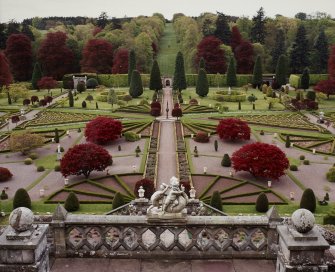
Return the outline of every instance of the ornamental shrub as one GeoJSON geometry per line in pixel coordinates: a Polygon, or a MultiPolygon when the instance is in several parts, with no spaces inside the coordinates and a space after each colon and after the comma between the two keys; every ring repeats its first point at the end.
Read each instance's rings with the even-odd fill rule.
{"type": "Polygon", "coordinates": [[[315,91],[308,91],[306,95],[306,98],[310,100],[315,101],[316,97],[316,95],[315,91]]]}
{"type": "Polygon", "coordinates": [[[60,172],[61,170],[61,169],[60,165],[55,165],[54,170],[56,172],[60,172]]]}
{"type": "Polygon", "coordinates": [[[161,112],[159,108],[151,108],[150,113],[152,116],[157,117],[161,115],[161,112]]]}
{"type": "Polygon", "coordinates": [[[124,133],[124,136],[126,141],[133,142],[139,140],[139,135],[134,132],[130,131],[128,131],[124,133]]]}
{"type": "Polygon", "coordinates": [[[305,160],[305,156],[304,155],[300,155],[299,158],[301,160],[305,160]]]}
{"type": "Polygon", "coordinates": [[[44,166],[38,166],[37,169],[38,172],[42,172],[46,170],[45,169],[44,166]]]}
{"type": "Polygon", "coordinates": [[[333,209],[330,213],[323,217],[323,224],[326,225],[335,225],[335,210],[333,209]]]}
{"type": "Polygon", "coordinates": [[[4,191],[6,190],[2,190],[0,197],[1,200],[5,200],[8,199],[8,194],[4,191]]]}
{"type": "Polygon", "coordinates": [[[303,208],[308,210],[314,213],[316,208],[316,198],[314,193],[312,189],[308,188],[303,192],[303,194],[301,198],[300,204],[300,208],[303,208]]]}
{"type": "Polygon", "coordinates": [[[148,199],[150,199],[152,195],[155,191],[154,182],[151,180],[145,178],[136,182],[134,190],[134,193],[136,197],[139,197],[138,192],[138,191],[141,185],[145,191],[144,193],[144,197],[148,199]]]}
{"type": "Polygon", "coordinates": [[[290,165],[290,170],[293,171],[298,171],[298,169],[297,165],[292,165],[294,164],[290,165]]]}
{"type": "Polygon", "coordinates": [[[285,146],[286,148],[290,148],[291,144],[290,140],[289,135],[286,135],[286,139],[285,146]]]}
{"type": "Polygon", "coordinates": [[[216,139],[214,142],[214,148],[217,153],[218,150],[218,142],[216,139]]]}
{"type": "Polygon", "coordinates": [[[116,209],[124,205],[125,203],[124,199],[121,193],[119,192],[117,192],[114,197],[113,199],[112,206],[113,209],[116,209]]]}
{"type": "Polygon", "coordinates": [[[4,182],[9,180],[13,176],[12,174],[8,169],[4,167],[0,167],[0,182],[4,182]]]}
{"type": "Polygon", "coordinates": [[[28,157],[32,159],[33,160],[37,159],[38,157],[37,153],[30,153],[28,157]]]}
{"type": "Polygon", "coordinates": [[[87,106],[87,105],[86,101],[83,101],[82,104],[82,108],[86,108],[87,106]]]}
{"type": "Polygon", "coordinates": [[[77,91],[80,93],[84,92],[86,89],[85,82],[81,81],[79,83],[78,81],[77,87],[77,91]]]}
{"type": "Polygon", "coordinates": [[[326,177],[329,182],[335,182],[335,167],[331,167],[333,168],[330,168],[328,172],[326,173],[326,177]]]}
{"type": "Polygon", "coordinates": [[[24,160],[24,164],[27,165],[31,165],[32,163],[32,159],[31,158],[27,158],[24,160]]]}
{"type": "Polygon", "coordinates": [[[71,191],[66,199],[64,204],[64,208],[69,212],[73,212],[79,210],[80,206],[80,203],[75,193],[71,191]]]}
{"type": "Polygon", "coordinates": [[[198,103],[197,99],[193,98],[191,100],[190,98],[189,104],[192,105],[198,105],[198,103]]]}
{"type": "Polygon", "coordinates": [[[267,212],[269,208],[269,202],[266,194],[262,192],[262,193],[259,194],[257,199],[256,202],[256,211],[261,212],[267,212]]]}
{"type": "Polygon", "coordinates": [[[211,206],[216,209],[222,211],[222,201],[220,193],[218,191],[214,191],[211,197],[210,203],[210,207],[211,206]]]}
{"type": "Polygon", "coordinates": [[[305,165],[309,165],[310,163],[310,161],[308,160],[304,160],[303,163],[305,165]]]}
{"type": "Polygon", "coordinates": [[[98,82],[95,78],[91,78],[87,80],[86,83],[86,88],[89,89],[94,89],[98,86],[98,82]]]}
{"type": "Polygon", "coordinates": [[[205,143],[209,142],[209,138],[207,133],[203,132],[198,132],[195,137],[194,139],[196,142],[205,143]]]}
{"type": "Polygon", "coordinates": [[[30,197],[28,193],[25,189],[21,188],[16,191],[16,192],[13,199],[13,209],[15,209],[19,207],[25,207],[31,209],[31,201],[30,197]]]}
{"type": "Polygon", "coordinates": [[[229,154],[226,153],[226,155],[225,153],[221,162],[221,166],[226,167],[230,167],[231,165],[231,160],[229,154]]]}

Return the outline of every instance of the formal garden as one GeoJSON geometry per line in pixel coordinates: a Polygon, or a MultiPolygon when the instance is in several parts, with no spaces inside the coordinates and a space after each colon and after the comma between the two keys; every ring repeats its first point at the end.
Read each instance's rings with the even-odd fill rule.
{"type": "MultiPolygon", "coordinates": [[[[139,197],[139,190],[142,185],[146,199],[168,178],[166,173],[175,173],[186,193],[228,214],[263,214],[272,205],[276,205],[281,215],[288,215],[300,206],[315,212],[319,224],[328,213],[333,217],[335,182],[335,90],[334,85],[335,47],[329,54],[328,70],[307,69],[305,64],[298,62],[288,67],[285,52],[274,57],[275,64],[271,67],[261,59],[261,54],[254,56],[252,48],[257,52],[257,46],[245,40],[233,26],[231,47],[214,35],[194,36],[193,55],[182,48],[184,23],[193,24],[193,18],[182,16],[169,24],[158,15],[135,20],[140,27],[150,23],[155,38],[149,51],[133,36],[136,50],[120,48],[112,53],[112,43],[107,39],[91,39],[84,45],[80,69],[61,69],[48,58],[49,50],[55,42],[65,56],[71,55],[65,41],[67,37],[64,32],[47,32],[38,50],[38,60],[28,72],[15,65],[16,57],[11,48],[23,42],[28,50],[27,39],[17,34],[10,38],[5,53],[0,53],[1,90],[0,95],[0,158],[1,222],[5,222],[12,209],[18,205],[30,206],[35,213],[52,213],[58,203],[63,203],[68,211],[99,214],[108,212],[130,202],[139,197]],[[100,46],[110,52],[100,56],[96,48],[100,46]],[[213,56],[221,61],[217,63],[212,61],[213,56]],[[170,141],[167,146],[161,141],[170,141]]],[[[110,37],[101,28],[96,37],[110,37]]],[[[304,31],[298,28],[297,42],[304,31]]]]}

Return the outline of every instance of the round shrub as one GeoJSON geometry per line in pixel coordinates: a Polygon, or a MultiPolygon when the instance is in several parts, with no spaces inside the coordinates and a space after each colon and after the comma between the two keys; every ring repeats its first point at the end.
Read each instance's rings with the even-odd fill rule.
{"type": "Polygon", "coordinates": [[[205,143],[209,142],[209,137],[207,133],[203,132],[198,132],[195,137],[194,139],[196,142],[205,143]]]}
{"type": "Polygon", "coordinates": [[[124,133],[124,136],[126,141],[133,142],[139,140],[139,135],[134,132],[130,131],[128,131],[124,133]]]}
{"type": "Polygon", "coordinates": [[[112,206],[113,209],[116,209],[124,205],[125,203],[124,199],[121,193],[119,192],[117,192],[114,197],[113,199],[112,206]]]}
{"type": "Polygon", "coordinates": [[[327,180],[330,182],[335,182],[335,167],[331,167],[333,168],[330,168],[326,175],[327,180]]]}
{"type": "Polygon", "coordinates": [[[75,193],[74,192],[70,192],[70,193],[65,201],[64,208],[69,212],[71,212],[79,210],[80,204],[80,203],[75,193]]]}
{"type": "Polygon", "coordinates": [[[0,197],[1,200],[5,200],[8,199],[8,194],[4,191],[6,190],[2,190],[0,197]]]}
{"type": "Polygon", "coordinates": [[[303,163],[305,165],[309,165],[310,163],[310,161],[308,160],[304,160],[303,163]]]}
{"type": "Polygon", "coordinates": [[[36,153],[30,153],[28,157],[32,159],[33,160],[37,159],[38,158],[38,154],[36,153]]]}
{"type": "Polygon", "coordinates": [[[298,169],[297,165],[290,165],[290,170],[293,171],[298,171],[298,169]]]}
{"type": "Polygon", "coordinates": [[[38,172],[42,172],[46,170],[45,169],[44,166],[38,166],[37,169],[38,172]]]}
{"type": "Polygon", "coordinates": [[[190,98],[189,104],[192,105],[198,105],[198,103],[197,99],[193,98],[191,100],[190,98]]]}
{"type": "Polygon", "coordinates": [[[61,169],[60,165],[55,165],[54,170],[54,171],[59,172],[61,171],[61,169]]]}
{"type": "Polygon", "coordinates": [[[230,167],[231,165],[231,160],[228,154],[224,154],[223,158],[221,162],[221,166],[226,167],[230,167]]]}
{"type": "Polygon", "coordinates": [[[260,193],[256,201],[256,211],[261,212],[267,212],[269,208],[269,202],[266,194],[262,192],[263,193],[260,193]]]}
{"type": "Polygon", "coordinates": [[[77,91],[80,93],[84,92],[86,89],[85,82],[81,81],[79,83],[78,81],[77,87],[77,91]]]}
{"type": "Polygon", "coordinates": [[[216,209],[222,211],[222,201],[220,193],[218,191],[214,191],[211,197],[210,203],[210,207],[211,206],[216,209]]]}
{"type": "Polygon", "coordinates": [[[310,100],[315,101],[316,97],[316,95],[315,91],[308,91],[306,95],[306,98],[310,100]]]}
{"type": "Polygon", "coordinates": [[[135,186],[134,193],[136,196],[136,197],[140,197],[138,195],[138,191],[140,187],[141,185],[145,191],[144,196],[145,198],[150,199],[153,193],[155,192],[154,183],[153,181],[145,178],[136,182],[135,186]]]}
{"type": "Polygon", "coordinates": [[[19,207],[25,207],[31,209],[31,201],[30,197],[28,193],[25,189],[21,188],[17,190],[14,196],[13,203],[13,209],[15,209],[19,207]]]}
{"type": "Polygon", "coordinates": [[[300,208],[303,208],[308,210],[314,213],[316,208],[316,198],[314,193],[312,189],[308,188],[303,192],[303,194],[301,198],[300,204],[300,208]]]}
{"type": "Polygon", "coordinates": [[[24,164],[27,165],[31,165],[32,163],[32,159],[31,158],[27,158],[24,160],[24,164]]]}
{"type": "Polygon", "coordinates": [[[160,116],[161,112],[160,108],[151,108],[150,114],[155,117],[160,116]]]}
{"type": "Polygon", "coordinates": [[[8,169],[4,167],[0,167],[0,182],[4,182],[9,180],[13,176],[12,174],[8,169]]]}
{"type": "Polygon", "coordinates": [[[91,78],[87,80],[86,83],[86,88],[89,89],[94,89],[98,86],[98,82],[95,78],[91,78]]]}
{"type": "Polygon", "coordinates": [[[299,159],[301,160],[305,160],[305,156],[304,155],[300,155],[299,159]]]}

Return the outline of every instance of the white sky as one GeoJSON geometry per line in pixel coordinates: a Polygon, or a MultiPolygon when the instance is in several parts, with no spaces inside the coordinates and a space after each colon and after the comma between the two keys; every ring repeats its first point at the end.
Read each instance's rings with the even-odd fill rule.
{"type": "Polygon", "coordinates": [[[102,11],[106,11],[109,17],[122,17],[126,15],[130,17],[141,15],[151,15],[155,12],[161,12],[166,18],[171,19],[173,14],[180,12],[190,16],[197,16],[206,11],[211,12],[219,11],[231,15],[240,16],[245,15],[251,18],[262,5],[265,10],[266,16],[274,17],[275,14],[280,14],[285,16],[292,17],[299,12],[304,12],[308,14],[319,11],[328,13],[335,17],[335,0],[164,0],[65,0],[0,0],[0,22],[7,22],[13,18],[19,22],[26,18],[31,18],[37,16],[41,17],[56,16],[77,16],[98,17],[102,11]]]}

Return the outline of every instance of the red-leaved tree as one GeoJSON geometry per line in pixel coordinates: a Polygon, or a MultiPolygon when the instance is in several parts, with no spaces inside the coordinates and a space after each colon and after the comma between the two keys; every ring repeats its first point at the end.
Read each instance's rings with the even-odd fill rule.
{"type": "Polygon", "coordinates": [[[328,61],[328,72],[330,79],[331,79],[335,80],[335,46],[334,44],[331,48],[331,50],[328,61]]]}
{"type": "Polygon", "coordinates": [[[37,84],[39,89],[47,89],[49,94],[50,89],[52,89],[56,87],[57,85],[57,81],[55,80],[51,77],[42,77],[38,82],[37,84]]]}
{"type": "Polygon", "coordinates": [[[216,129],[217,132],[220,138],[224,140],[228,140],[232,141],[237,140],[250,140],[250,135],[251,131],[249,126],[248,126],[247,122],[241,120],[237,118],[227,118],[220,120],[220,121],[216,129]]]}
{"type": "Polygon", "coordinates": [[[33,57],[32,50],[31,41],[26,35],[22,34],[13,34],[9,36],[6,42],[6,48],[5,53],[10,65],[10,69],[16,81],[23,81],[30,80],[32,75],[32,63],[33,57]]]}
{"type": "Polygon", "coordinates": [[[113,74],[127,74],[128,72],[128,61],[129,53],[127,49],[121,48],[122,49],[118,49],[114,57],[112,71],[113,74]]]}
{"type": "Polygon", "coordinates": [[[107,117],[97,117],[91,121],[86,124],[85,136],[87,141],[102,145],[107,144],[119,138],[121,134],[122,130],[122,124],[120,121],[107,117]]]}
{"type": "Polygon", "coordinates": [[[39,100],[38,96],[31,96],[31,101],[33,105],[34,103],[39,101],[39,100]]]}
{"type": "Polygon", "coordinates": [[[318,82],[316,86],[314,88],[315,91],[324,93],[325,95],[326,93],[328,100],[330,95],[335,95],[335,80],[329,79],[330,80],[325,80],[318,82]]]}
{"type": "Polygon", "coordinates": [[[177,117],[177,121],[181,116],[182,118],[183,113],[182,115],[182,109],[179,107],[175,107],[172,111],[172,115],[173,117],[177,117]]]}
{"type": "Polygon", "coordinates": [[[200,59],[204,58],[206,65],[206,71],[208,74],[225,73],[226,69],[226,65],[224,56],[224,50],[219,46],[223,43],[219,39],[213,36],[205,36],[198,45],[197,48],[196,63],[199,63],[200,59]]]}
{"type": "Polygon", "coordinates": [[[289,166],[289,162],[284,152],[276,146],[264,143],[256,142],[256,143],[245,145],[234,153],[231,158],[235,171],[246,171],[250,173],[254,176],[276,179],[285,174],[284,172],[289,166]]]}
{"type": "Polygon", "coordinates": [[[61,80],[64,74],[71,73],[73,68],[75,59],[73,51],[66,46],[67,35],[64,33],[59,31],[52,33],[51,32],[47,34],[46,39],[43,40],[39,48],[38,53],[38,59],[42,66],[43,74],[46,76],[51,76],[57,80],[61,80]]]}
{"type": "Polygon", "coordinates": [[[0,54],[0,89],[3,85],[4,86],[8,87],[11,82],[12,82],[13,78],[11,73],[10,70],[7,58],[5,56],[1,51],[0,54]]]}
{"type": "Polygon", "coordinates": [[[239,30],[237,26],[233,26],[232,29],[231,41],[230,44],[233,51],[234,53],[235,51],[235,49],[241,44],[243,40],[239,30]]]}
{"type": "Polygon", "coordinates": [[[105,40],[99,39],[92,39],[88,41],[83,50],[83,58],[81,62],[81,68],[82,72],[105,73],[112,73],[113,57],[113,49],[112,44],[105,40]]]}
{"type": "Polygon", "coordinates": [[[91,143],[82,144],[76,145],[68,150],[65,154],[60,163],[61,170],[62,176],[66,177],[70,175],[84,175],[87,179],[92,171],[102,171],[112,163],[112,158],[108,151],[98,145],[91,143]]]}
{"type": "Polygon", "coordinates": [[[236,46],[235,52],[234,52],[237,64],[237,72],[241,74],[245,74],[252,73],[254,64],[253,57],[254,51],[253,53],[253,48],[252,44],[248,41],[243,41],[237,48],[236,46]]]}

